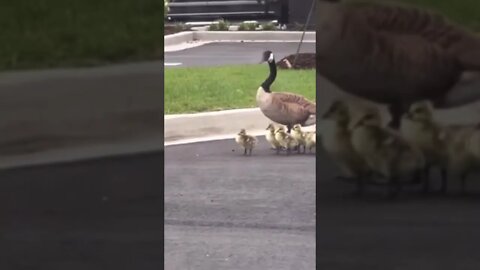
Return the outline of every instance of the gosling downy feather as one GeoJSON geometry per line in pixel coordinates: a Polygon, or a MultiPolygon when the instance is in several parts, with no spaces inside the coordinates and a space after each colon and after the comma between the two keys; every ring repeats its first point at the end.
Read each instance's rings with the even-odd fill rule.
{"type": "Polygon", "coordinates": [[[313,148],[316,148],[316,132],[310,131],[305,133],[305,142],[306,142],[305,146],[309,151],[311,153],[313,148]]]}
{"type": "Polygon", "coordinates": [[[244,149],[244,155],[247,155],[247,152],[250,156],[252,153],[252,151],[254,147],[255,147],[257,143],[257,139],[253,136],[247,135],[246,131],[245,129],[241,129],[239,133],[236,135],[235,139],[236,143],[243,147],[244,149]]]}
{"type": "Polygon", "coordinates": [[[440,166],[442,177],[442,192],[446,192],[447,165],[448,159],[447,146],[445,142],[441,137],[443,127],[434,120],[433,111],[433,105],[428,101],[420,101],[412,104],[407,112],[402,119],[401,132],[405,139],[419,148],[422,152],[426,160],[426,182],[425,191],[428,190],[428,180],[430,168],[433,166],[440,166]]]}
{"type": "Polygon", "coordinates": [[[257,90],[256,101],[258,106],[266,117],[275,122],[287,126],[287,132],[289,133],[294,124],[300,124],[303,126],[308,126],[316,123],[316,104],[308,100],[302,96],[286,92],[271,92],[270,86],[274,82],[277,73],[277,69],[273,53],[267,50],[264,54],[264,58],[268,63],[270,70],[270,74],[257,90]]]}
{"type": "Polygon", "coordinates": [[[265,134],[266,139],[270,144],[272,148],[273,149],[277,150],[277,154],[278,153],[281,147],[280,143],[275,139],[275,133],[276,129],[273,123],[271,123],[267,126],[266,131],[266,136],[265,134]]]}
{"type": "Polygon", "coordinates": [[[420,150],[406,140],[396,131],[381,125],[381,118],[377,108],[371,108],[355,115],[350,123],[350,128],[352,131],[352,145],[356,152],[359,153],[366,162],[370,169],[380,174],[390,181],[396,190],[391,190],[391,195],[398,193],[398,177],[416,174],[425,167],[425,160],[423,155],[420,150]]]}
{"type": "Polygon", "coordinates": [[[475,87],[480,85],[480,37],[447,20],[443,16],[427,11],[405,6],[395,6],[371,3],[363,5],[358,5],[336,1],[318,0],[316,15],[317,19],[316,54],[317,74],[326,78],[348,93],[381,103],[388,104],[392,115],[391,127],[399,128],[401,116],[412,102],[426,99],[434,101],[435,107],[444,108],[470,103],[480,99],[480,91],[475,87]],[[464,73],[471,73],[468,84],[463,83],[464,73]]]}
{"type": "Polygon", "coordinates": [[[303,153],[307,152],[306,151],[306,143],[305,132],[302,131],[301,126],[302,125],[296,124],[295,124],[292,129],[291,136],[294,138],[298,141],[298,152],[300,152],[300,147],[303,146],[303,153]]]}
{"type": "Polygon", "coordinates": [[[448,156],[448,170],[454,174],[459,176],[461,181],[462,191],[465,191],[465,182],[469,173],[480,170],[480,160],[478,156],[478,148],[480,136],[480,131],[476,125],[451,125],[444,127],[441,137],[447,146],[448,156]]]}
{"type": "Polygon", "coordinates": [[[330,122],[328,125],[323,125],[324,128],[321,131],[323,149],[331,156],[346,178],[360,178],[369,171],[365,162],[362,158],[354,149],[351,143],[351,133],[348,127],[351,115],[349,103],[345,100],[335,100],[321,118],[330,122]]]}
{"type": "Polygon", "coordinates": [[[289,155],[292,149],[293,149],[298,146],[298,141],[289,134],[285,132],[285,127],[281,126],[276,130],[275,134],[275,138],[280,144],[283,148],[287,150],[287,155],[289,155]]]}

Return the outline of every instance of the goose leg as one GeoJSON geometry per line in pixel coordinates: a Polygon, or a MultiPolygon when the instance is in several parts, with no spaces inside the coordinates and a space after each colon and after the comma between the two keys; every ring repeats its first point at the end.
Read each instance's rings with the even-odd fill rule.
{"type": "Polygon", "coordinates": [[[244,155],[247,155],[247,148],[244,148],[244,155]]]}

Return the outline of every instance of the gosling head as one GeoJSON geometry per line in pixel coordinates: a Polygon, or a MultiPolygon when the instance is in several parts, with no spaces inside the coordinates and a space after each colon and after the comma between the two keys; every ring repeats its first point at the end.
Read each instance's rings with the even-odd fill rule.
{"type": "Polygon", "coordinates": [[[350,130],[353,130],[359,127],[364,126],[378,127],[382,125],[382,123],[380,113],[377,108],[368,108],[363,111],[356,114],[354,118],[350,123],[350,130]]]}
{"type": "Polygon", "coordinates": [[[299,124],[295,124],[292,128],[292,130],[297,132],[301,132],[301,125],[299,124]]]}
{"type": "Polygon", "coordinates": [[[277,128],[275,132],[276,134],[279,133],[285,133],[285,128],[282,126],[281,126],[277,128]]]}
{"type": "Polygon", "coordinates": [[[246,135],[246,130],[245,129],[241,129],[239,133],[237,134],[241,136],[246,135]]]}
{"type": "Polygon", "coordinates": [[[263,53],[262,62],[267,61],[268,63],[272,63],[275,59],[274,58],[273,52],[269,50],[268,50],[263,53]]]}
{"type": "Polygon", "coordinates": [[[276,130],[274,125],[272,124],[274,123],[270,123],[267,127],[266,130],[269,130],[271,132],[275,132],[275,130],[276,130]]]}
{"type": "Polygon", "coordinates": [[[322,117],[323,119],[328,120],[333,120],[341,124],[346,124],[348,123],[350,118],[348,106],[343,100],[335,100],[330,106],[326,112],[322,117]]]}
{"type": "Polygon", "coordinates": [[[415,121],[422,122],[429,122],[433,120],[433,106],[431,102],[429,101],[420,101],[422,102],[417,102],[412,104],[409,109],[405,115],[405,118],[415,121]]]}

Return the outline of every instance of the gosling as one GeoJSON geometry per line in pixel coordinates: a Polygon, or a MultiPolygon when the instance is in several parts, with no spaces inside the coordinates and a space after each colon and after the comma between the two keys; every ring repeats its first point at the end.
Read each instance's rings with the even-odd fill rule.
{"type": "Polygon", "coordinates": [[[448,156],[448,170],[459,177],[461,182],[461,193],[466,193],[466,181],[469,173],[480,170],[480,129],[474,125],[449,125],[444,128],[444,131],[441,136],[447,146],[448,156]]]}
{"type": "Polygon", "coordinates": [[[422,152],[426,161],[424,185],[424,192],[428,192],[430,171],[432,167],[436,167],[440,168],[442,185],[441,183],[441,192],[446,194],[447,186],[447,151],[445,141],[440,138],[443,126],[435,122],[433,115],[433,107],[430,101],[421,101],[412,104],[405,115],[402,117],[400,131],[404,138],[409,142],[419,148],[422,152]]]}
{"type": "Polygon", "coordinates": [[[293,149],[299,145],[298,141],[285,131],[285,127],[281,126],[276,130],[275,134],[275,138],[280,144],[287,152],[287,155],[290,155],[292,149],[293,149]]]}
{"type": "Polygon", "coordinates": [[[305,135],[305,146],[309,151],[309,153],[312,153],[312,149],[315,148],[316,148],[316,132],[306,132],[305,135]]]}
{"type": "Polygon", "coordinates": [[[255,146],[257,143],[257,139],[253,136],[247,135],[246,131],[245,129],[241,129],[239,133],[237,135],[235,139],[236,143],[243,147],[244,149],[244,155],[252,155],[252,151],[255,146]]]}
{"type": "Polygon", "coordinates": [[[322,119],[327,121],[328,125],[322,125],[323,129],[321,130],[322,142],[322,146],[340,169],[342,173],[340,176],[335,177],[336,179],[347,180],[351,180],[357,182],[357,193],[361,194],[363,191],[365,177],[369,174],[368,166],[362,158],[354,149],[351,142],[351,133],[348,126],[351,116],[351,105],[345,100],[338,99],[334,101],[322,117],[322,119]]]}
{"type": "Polygon", "coordinates": [[[307,152],[306,151],[306,142],[305,133],[302,131],[301,126],[300,124],[295,124],[292,129],[292,137],[298,141],[298,144],[297,149],[299,154],[301,150],[300,148],[303,146],[303,153],[307,152]]]}
{"type": "Polygon", "coordinates": [[[388,194],[391,198],[396,196],[400,190],[400,176],[412,175],[419,176],[425,165],[425,160],[423,155],[420,150],[411,144],[393,130],[382,126],[381,116],[378,108],[372,107],[357,113],[350,123],[350,128],[352,131],[352,144],[355,151],[361,155],[371,170],[383,177],[389,181],[389,190],[388,194]]]}
{"type": "Polygon", "coordinates": [[[276,131],[275,127],[273,123],[270,123],[266,129],[267,131],[265,136],[267,141],[270,143],[272,149],[276,150],[276,152],[278,155],[282,146],[280,144],[275,138],[275,131],[276,131]]]}

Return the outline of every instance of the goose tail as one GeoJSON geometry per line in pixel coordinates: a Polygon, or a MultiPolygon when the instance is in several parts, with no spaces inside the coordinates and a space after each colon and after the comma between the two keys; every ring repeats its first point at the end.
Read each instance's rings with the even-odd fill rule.
{"type": "Polygon", "coordinates": [[[308,119],[304,122],[303,126],[308,126],[315,125],[316,123],[316,114],[311,114],[308,119]]]}

